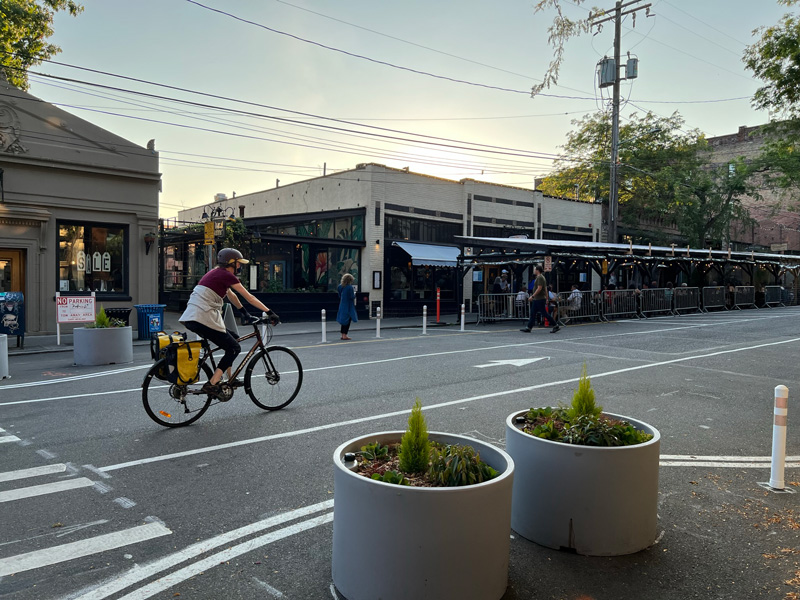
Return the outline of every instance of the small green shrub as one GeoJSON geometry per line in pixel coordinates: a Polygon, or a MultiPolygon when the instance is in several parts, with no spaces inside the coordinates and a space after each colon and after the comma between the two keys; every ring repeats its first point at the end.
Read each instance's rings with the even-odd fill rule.
{"type": "Polygon", "coordinates": [[[361,447],[361,456],[366,460],[372,461],[385,458],[388,456],[389,450],[388,446],[382,446],[378,441],[361,447]]]}
{"type": "Polygon", "coordinates": [[[571,406],[567,412],[569,420],[572,421],[581,416],[586,416],[599,417],[602,412],[602,407],[595,404],[595,394],[587,374],[586,364],[584,363],[578,389],[574,393],[571,406]]]}
{"type": "Polygon", "coordinates": [[[408,421],[408,428],[402,437],[399,452],[399,469],[405,473],[422,473],[426,471],[429,463],[430,447],[426,422],[422,412],[422,406],[419,398],[417,398],[408,421]]]}
{"type": "Polygon", "coordinates": [[[377,473],[372,473],[371,479],[387,483],[399,485],[404,485],[408,486],[409,482],[402,474],[395,471],[389,470],[381,475],[377,473]]]}
{"type": "Polygon", "coordinates": [[[497,476],[498,472],[481,460],[479,455],[471,446],[449,445],[444,446],[438,445],[432,449],[430,466],[428,470],[428,478],[436,485],[451,487],[470,485],[489,480],[497,476]]]}

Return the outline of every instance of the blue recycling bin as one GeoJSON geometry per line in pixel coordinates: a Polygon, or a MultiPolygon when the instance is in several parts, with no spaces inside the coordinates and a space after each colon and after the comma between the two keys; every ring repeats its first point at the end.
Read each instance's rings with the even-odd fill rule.
{"type": "Polygon", "coordinates": [[[164,314],[165,304],[145,304],[133,306],[137,309],[138,339],[143,340],[152,338],[150,334],[163,330],[164,324],[164,314]]]}

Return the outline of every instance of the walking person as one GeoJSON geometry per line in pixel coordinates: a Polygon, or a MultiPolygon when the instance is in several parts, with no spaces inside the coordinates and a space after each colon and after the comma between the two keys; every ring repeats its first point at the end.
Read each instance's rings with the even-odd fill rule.
{"type": "Polygon", "coordinates": [[[348,334],[351,323],[358,321],[355,309],[355,292],[352,284],[354,280],[353,275],[347,273],[342,276],[341,282],[337,289],[340,297],[340,302],[337,317],[337,321],[341,326],[341,340],[351,340],[348,334]]]}
{"type": "Polygon", "coordinates": [[[550,333],[556,333],[560,328],[558,324],[553,322],[545,309],[546,302],[548,297],[547,284],[541,266],[537,265],[534,269],[536,277],[533,284],[533,293],[529,299],[532,303],[531,314],[527,326],[520,331],[528,333],[532,330],[535,320],[537,314],[541,314],[544,322],[554,325],[550,333]]]}

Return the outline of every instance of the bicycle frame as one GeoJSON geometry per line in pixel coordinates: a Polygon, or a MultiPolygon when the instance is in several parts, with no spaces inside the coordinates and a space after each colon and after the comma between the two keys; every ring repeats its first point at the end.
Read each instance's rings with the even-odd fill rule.
{"type": "MultiPolygon", "coordinates": [[[[267,346],[265,345],[264,340],[258,328],[258,324],[253,324],[254,332],[241,337],[237,338],[236,342],[242,342],[254,337],[258,340],[242,359],[236,368],[232,371],[231,378],[236,378],[241,371],[248,363],[258,349],[266,350],[267,346]]],[[[214,352],[221,349],[219,346],[212,348],[207,339],[203,339],[204,354],[198,365],[198,369],[201,369],[203,364],[210,359],[212,371],[216,371],[217,367],[214,357],[214,352]]],[[[265,323],[268,333],[268,339],[271,339],[271,326],[265,323]]]]}

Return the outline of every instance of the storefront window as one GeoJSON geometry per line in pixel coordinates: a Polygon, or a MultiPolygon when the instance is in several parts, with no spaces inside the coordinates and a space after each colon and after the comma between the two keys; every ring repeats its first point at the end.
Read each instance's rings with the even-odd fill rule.
{"type": "Polygon", "coordinates": [[[99,224],[83,224],[60,222],[58,226],[58,292],[69,292],[128,293],[127,257],[125,240],[127,229],[122,226],[99,224]]]}

